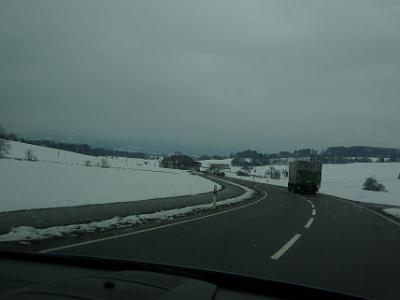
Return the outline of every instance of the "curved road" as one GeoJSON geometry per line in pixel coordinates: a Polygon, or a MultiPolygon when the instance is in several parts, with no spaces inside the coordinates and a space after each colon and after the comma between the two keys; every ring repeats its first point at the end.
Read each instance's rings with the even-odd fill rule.
{"type": "Polygon", "coordinates": [[[399,271],[400,261],[400,226],[394,222],[384,218],[369,210],[327,195],[301,195],[288,193],[285,189],[258,183],[257,187],[267,193],[267,197],[250,205],[213,216],[142,231],[126,236],[92,242],[82,245],[69,247],[58,252],[63,253],[114,257],[216,269],[293,282],[346,292],[368,297],[382,299],[400,299],[399,271]]]}

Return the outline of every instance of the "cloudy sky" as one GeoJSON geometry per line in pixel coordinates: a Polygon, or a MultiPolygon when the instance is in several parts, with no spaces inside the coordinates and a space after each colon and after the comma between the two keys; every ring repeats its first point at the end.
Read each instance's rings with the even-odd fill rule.
{"type": "Polygon", "coordinates": [[[117,142],[141,149],[165,151],[179,150],[195,153],[228,153],[249,148],[267,152],[304,147],[324,147],[336,145],[365,145],[400,147],[400,2],[359,0],[309,1],[187,0],[99,1],[79,0],[59,1],[1,0],[0,5],[0,124],[21,135],[39,137],[56,137],[61,139],[117,142]]]}

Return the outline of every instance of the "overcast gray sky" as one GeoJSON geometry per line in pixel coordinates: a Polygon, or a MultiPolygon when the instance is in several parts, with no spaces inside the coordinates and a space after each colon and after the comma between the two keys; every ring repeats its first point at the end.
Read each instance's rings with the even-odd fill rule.
{"type": "Polygon", "coordinates": [[[327,1],[265,1],[215,1],[164,0],[156,1],[108,1],[0,0],[0,122],[10,130],[22,135],[64,137],[106,141],[121,141],[140,149],[157,148],[161,151],[180,150],[196,153],[225,153],[250,148],[265,152],[304,147],[325,147],[335,145],[367,145],[400,147],[400,1],[337,0],[327,1]]]}

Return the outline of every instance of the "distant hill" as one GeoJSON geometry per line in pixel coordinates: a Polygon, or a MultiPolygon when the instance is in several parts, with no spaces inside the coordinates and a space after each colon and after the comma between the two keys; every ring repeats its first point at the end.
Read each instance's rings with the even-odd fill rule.
{"type": "Polygon", "coordinates": [[[233,158],[232,165],[237,166],[244,166],[249,165],[254,166],[267,165],[279,161],[289,161],[294,158],[307,158],[319,160],[325,163],[339,163],[368,162],[372,162],[374,157],[375,158],[382,162],[386,160],[394,162],[400,161],[400,149],[392,148],[375,147],[365,146],[356,146],[348,147],[341,146],[337,147],[330,147],[325,150],[319,152],[315,149],[308,148],[296,150],[292,152],[286,151],[282,151],[278,153],[267,154],[263,154],[253,150],[245,150],[232,155],[233,158]]]}
{"type": "MultiPolygon", "coordinates": [[[[400,149],[379,147],[363,146],[352,146],[350,147],[340,146],[328,147],[326,150],[320,151],[310,148],[299,149],[292,152],[288,151],[281,151],[277,153],[265,154],[250,149],[232,154],[230,156],[233,165],[266,165],[278,160],[294,158],[305,158],[318,159],[325,163],[371,162],[371,158],[377,158],[381,161],[389,160],[395,162],[400,160],[400,149]]],[[[12,133],[8,133],[0,124],[0,138],[12,140],[30,144],[69,151],[92,156],[109,156],[147,159],[149,155],[142,152],[133,152],[128,150],[118,149],[120,150],[101,147],[94,147],[87,144],[79,144],[59,142],[51,140],[37,140],[20,138],[16,135],[12,133]]],[[[197,158],[199,160],[221,160],[227,158],[226,156],[216,155],[202,155],[197,158]]]]}
{"type": "Polygon", "coordinates": [[[201,155],[196,159],[200,161],[205,160],[221,160],[226,159],[226,156],[216,155],[201,155]]]}
{"type": "Polygon", "coordinates": [[[22,138],[17,141],[29,144],[64,150],[92,156],[109,156],[133,158],[139,158],[144,159],[148,158],[148,154],[139,152],[134,152],[108,149],[97,147],[92,147],[86,144],[77,144],[69,143],[57,142],[50,140],[36,140],[22,139],[22,138]]]}
{"type": "Polygon", "coordinates": [[[324,152],[324,156],[331,156],[354,157],[384,157],[389,158],[393,156],[400,156],[400,149],[390,148],[373,147],[365,146],[358,146],[346,147],[342,146],[340,147],[331,147],[327,148],[324,152]]]}

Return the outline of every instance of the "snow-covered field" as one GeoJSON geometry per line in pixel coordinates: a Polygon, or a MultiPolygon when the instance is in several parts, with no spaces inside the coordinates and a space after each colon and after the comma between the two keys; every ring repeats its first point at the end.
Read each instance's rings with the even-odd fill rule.
{"type": "MultiPolygon", "coordinates": [[[[323,165],[323,172],[320,192],[323,193],[336,196],[347,199],[364,202],[400,206],[400,181],[398,178],[400,171],[400,163],[394,163],[386,162],[384,163],[364,163],[342,164],[329,164],[323,165]],[[361,190],[366,177],[373,177],[381,183],[385,185],[387,192],[374,192],[361,190]]],[[[249,173],[256,175],[255,181],[287,187],[288,179],[282,176],[280,180],[275,180],[268,178],[264,178],[265,172],[270,169],[270,166],[259,166],[249,173]]],[[[224,160],[212,160],[202,161],[202,165],[205,169],[212,163],[223,163],[230,164],[231,158],[224,160]]],[[[227,176],[239,178],[236,173],[241,167],[231,167],[230,172],[225,171],[227,176]]],[[[273,167],[279,170],[288,170],[288,165],[274,165],[273,167]]],[[[253,180],[253,177],[240,177],[243,179],[253,180]]]]}
{"type": "Polygon", "coordinates": [[[212,191],[215,183],[198,176],[192,175],[185,171],[160,168],[158,161],[152,160],[117,158],[106,158],[111,168],[102,168],[95,166],[102,158],[89,156],[71,152],[14,142],[10,142],[11,150],[8,156],[15,158],[24,158],[27,149],[31,149],[38,160],[33,162],[11,159],[0,159],[0,189],[1,193],[0,212],[28,209],[71,206],[141,200],[195,194],[212,191]],[[93,167],[84,166],[85,161],[90,161],[93,167]]]}
{"type": "MultiPolygon", "coordinates": [[[[62,226],[57,226],[41,229],[28,226],[22,226],[14,228],[7,234],[0,235],[0,242],[21,241],[37,240],[56,237],[60,237],[64,235],[84,233],[127,227],[143,223],[147,221],[161,221],[190,214],[194,212],[209,210],[213,209],[212,204],[202,204],[193,206],[168,210],[146,214],[133,215],[125,217],[115,217],[110,219],[82,224],[77,224],[62,226]]],[[[252,196],[254,191],[246,187],[241,186],[245,191],[245,193],[237,197],[216,202],[216,207],[220,207],[229,205],[243,201],[252,196]]],[[[237,185],[237,184],[229,182],[230,184],[237,185]]]]}

